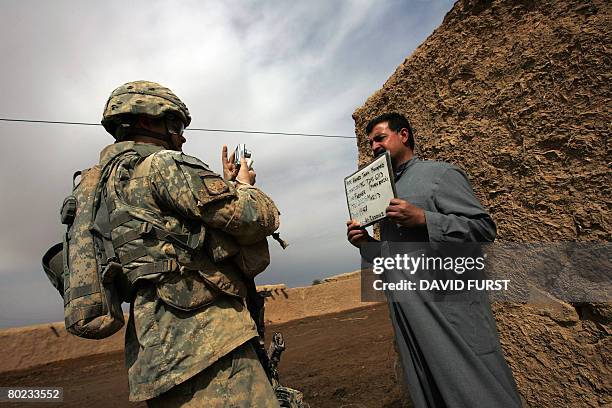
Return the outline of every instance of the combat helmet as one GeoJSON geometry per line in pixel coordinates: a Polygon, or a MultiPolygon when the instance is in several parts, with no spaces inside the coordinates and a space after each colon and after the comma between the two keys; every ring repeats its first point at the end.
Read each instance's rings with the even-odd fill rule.
{"type": "Polygon", "coordinates": [[[176,114],[183,122],[186,128],[192,120],[185,104],[169,89],[157,83],[142,80],[127,83],[116,88],[111,94],[105,106],[101,123],[110,134],[117,138],[117,128],[126,115],[137,115],[142,114],[154,117],[162,117],[170,113],[176,114]]]}

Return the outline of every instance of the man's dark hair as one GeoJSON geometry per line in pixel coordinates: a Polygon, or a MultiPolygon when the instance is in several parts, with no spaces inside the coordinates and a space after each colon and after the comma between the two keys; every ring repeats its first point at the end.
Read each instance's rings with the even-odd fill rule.
{"type": "Polygon", "coordinates": [[[398,132],[405,127],[408,131],[409,138],[408,139],[409,146],[414,152],[414,147],[415,145],[413,133],[411,126],[409,122],[405,116],[399,113],[395,112],[391,112],[389,113],[385,113],[376,117],[369,121],[365,129],[366,135],[369,135],[372,131],[374,127],[380,123],[387,122],[390,129],[395,132],[398,132]]]}

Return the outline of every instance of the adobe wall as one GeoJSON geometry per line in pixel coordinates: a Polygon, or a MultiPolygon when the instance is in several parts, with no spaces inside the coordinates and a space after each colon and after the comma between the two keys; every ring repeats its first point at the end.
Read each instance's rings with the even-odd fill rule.
{"type": "MultiPolygon", "coordinates": [[[[415,131],[418,154],[423,158],[448,161],[466,170],[483,205],[490,211],[498,226],[498,240],[518,242],[610,241],[612,236],[610,209],[612,205],[609,137],[612,124],[611,106],[610,43],[612,27],[612,3],[604,0],[583,1],[569,0],[519,1],[459,0],[447,15],[442,24],[353,115],[358,141],[360,165],[372,159],[363,129],[369,120],[386,111],[399,111],[409,117],[415,131]]],[[[611,322],[612,310],[609,304],[568,304],[549,297],[549,305],[497,304],[494,309],[506,358],[512,368],[522,394],[532,407],[593,406],[612,404],[612,374],[608,362],[612,360],[611,322]]]]}
{"type": "MultiPolygon", "coordinates": [[[[121,350],[124,346],[125,327],[108,339],[98,340],[89,340],[73,336],[65,330],[63,322],[58,322],[25,327],[0,330],[0,348],[3,352],[3,357],[0,361],[0,372],[29,368],[58,361],[121,350]]],[[[358,272],[325,279],[322,284],[308,287],[288,288],[284,285],[269,285],[258,288],[270,290],[270,296],[265,299],[265,315],[267,324],[277,324],[299,319],[358,308],[373,304],[360,302],[360,282],[358,272]]]]}

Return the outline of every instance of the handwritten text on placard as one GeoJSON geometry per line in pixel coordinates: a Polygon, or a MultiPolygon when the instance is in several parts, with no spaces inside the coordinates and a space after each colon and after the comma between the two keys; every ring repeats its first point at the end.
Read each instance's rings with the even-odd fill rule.
{"type": "Polygon", "coordinates": [[[363,225],[368,225],[385,217],[385,210],[388,205],[390,200],[394,197],[394,191],[390,171],[389,161],[388,155],[383,155],[362,169],[345,179],[345,186],[350,217],[358,221],[363,225]]]}

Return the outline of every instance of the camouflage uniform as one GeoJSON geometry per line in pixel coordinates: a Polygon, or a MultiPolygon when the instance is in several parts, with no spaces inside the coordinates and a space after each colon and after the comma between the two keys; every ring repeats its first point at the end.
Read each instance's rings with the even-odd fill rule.
{"type": "Polygon", "coordinates": [[[246,290],[242,268],[248,267],[254,248],[268,256],[266,238],[279,227],[278,211],[271,199],[255,187],[225,181],[196,158],[154,145],[124,141],[108,146],[102,151],[100,161],[102,165],[112,161],[112,169],[104,192],[109,211],[113,246],[123,266],[124,274],[118,284],[131,304],[125,347],[131,401],[149,400],[151,406],[160,403],[167,407],[174,398],[176,407],[189,402],[197,406],[278,406],[278,402],[249,341],[257,336],[257,329],[245,304],[246,290]]]}
{"type": "Polygon", "coordinates": [[[197,375],[173,388],[169,391],[147,402],[149,407],[169,408],[180,407],[242,407],[246,408],[255,407],[269,407],[278,406],[276,398],[270,395],[270,388],[267,377],[250,343],[246,343],[231,353],[221,358],[210,367],[197,375]]]}

